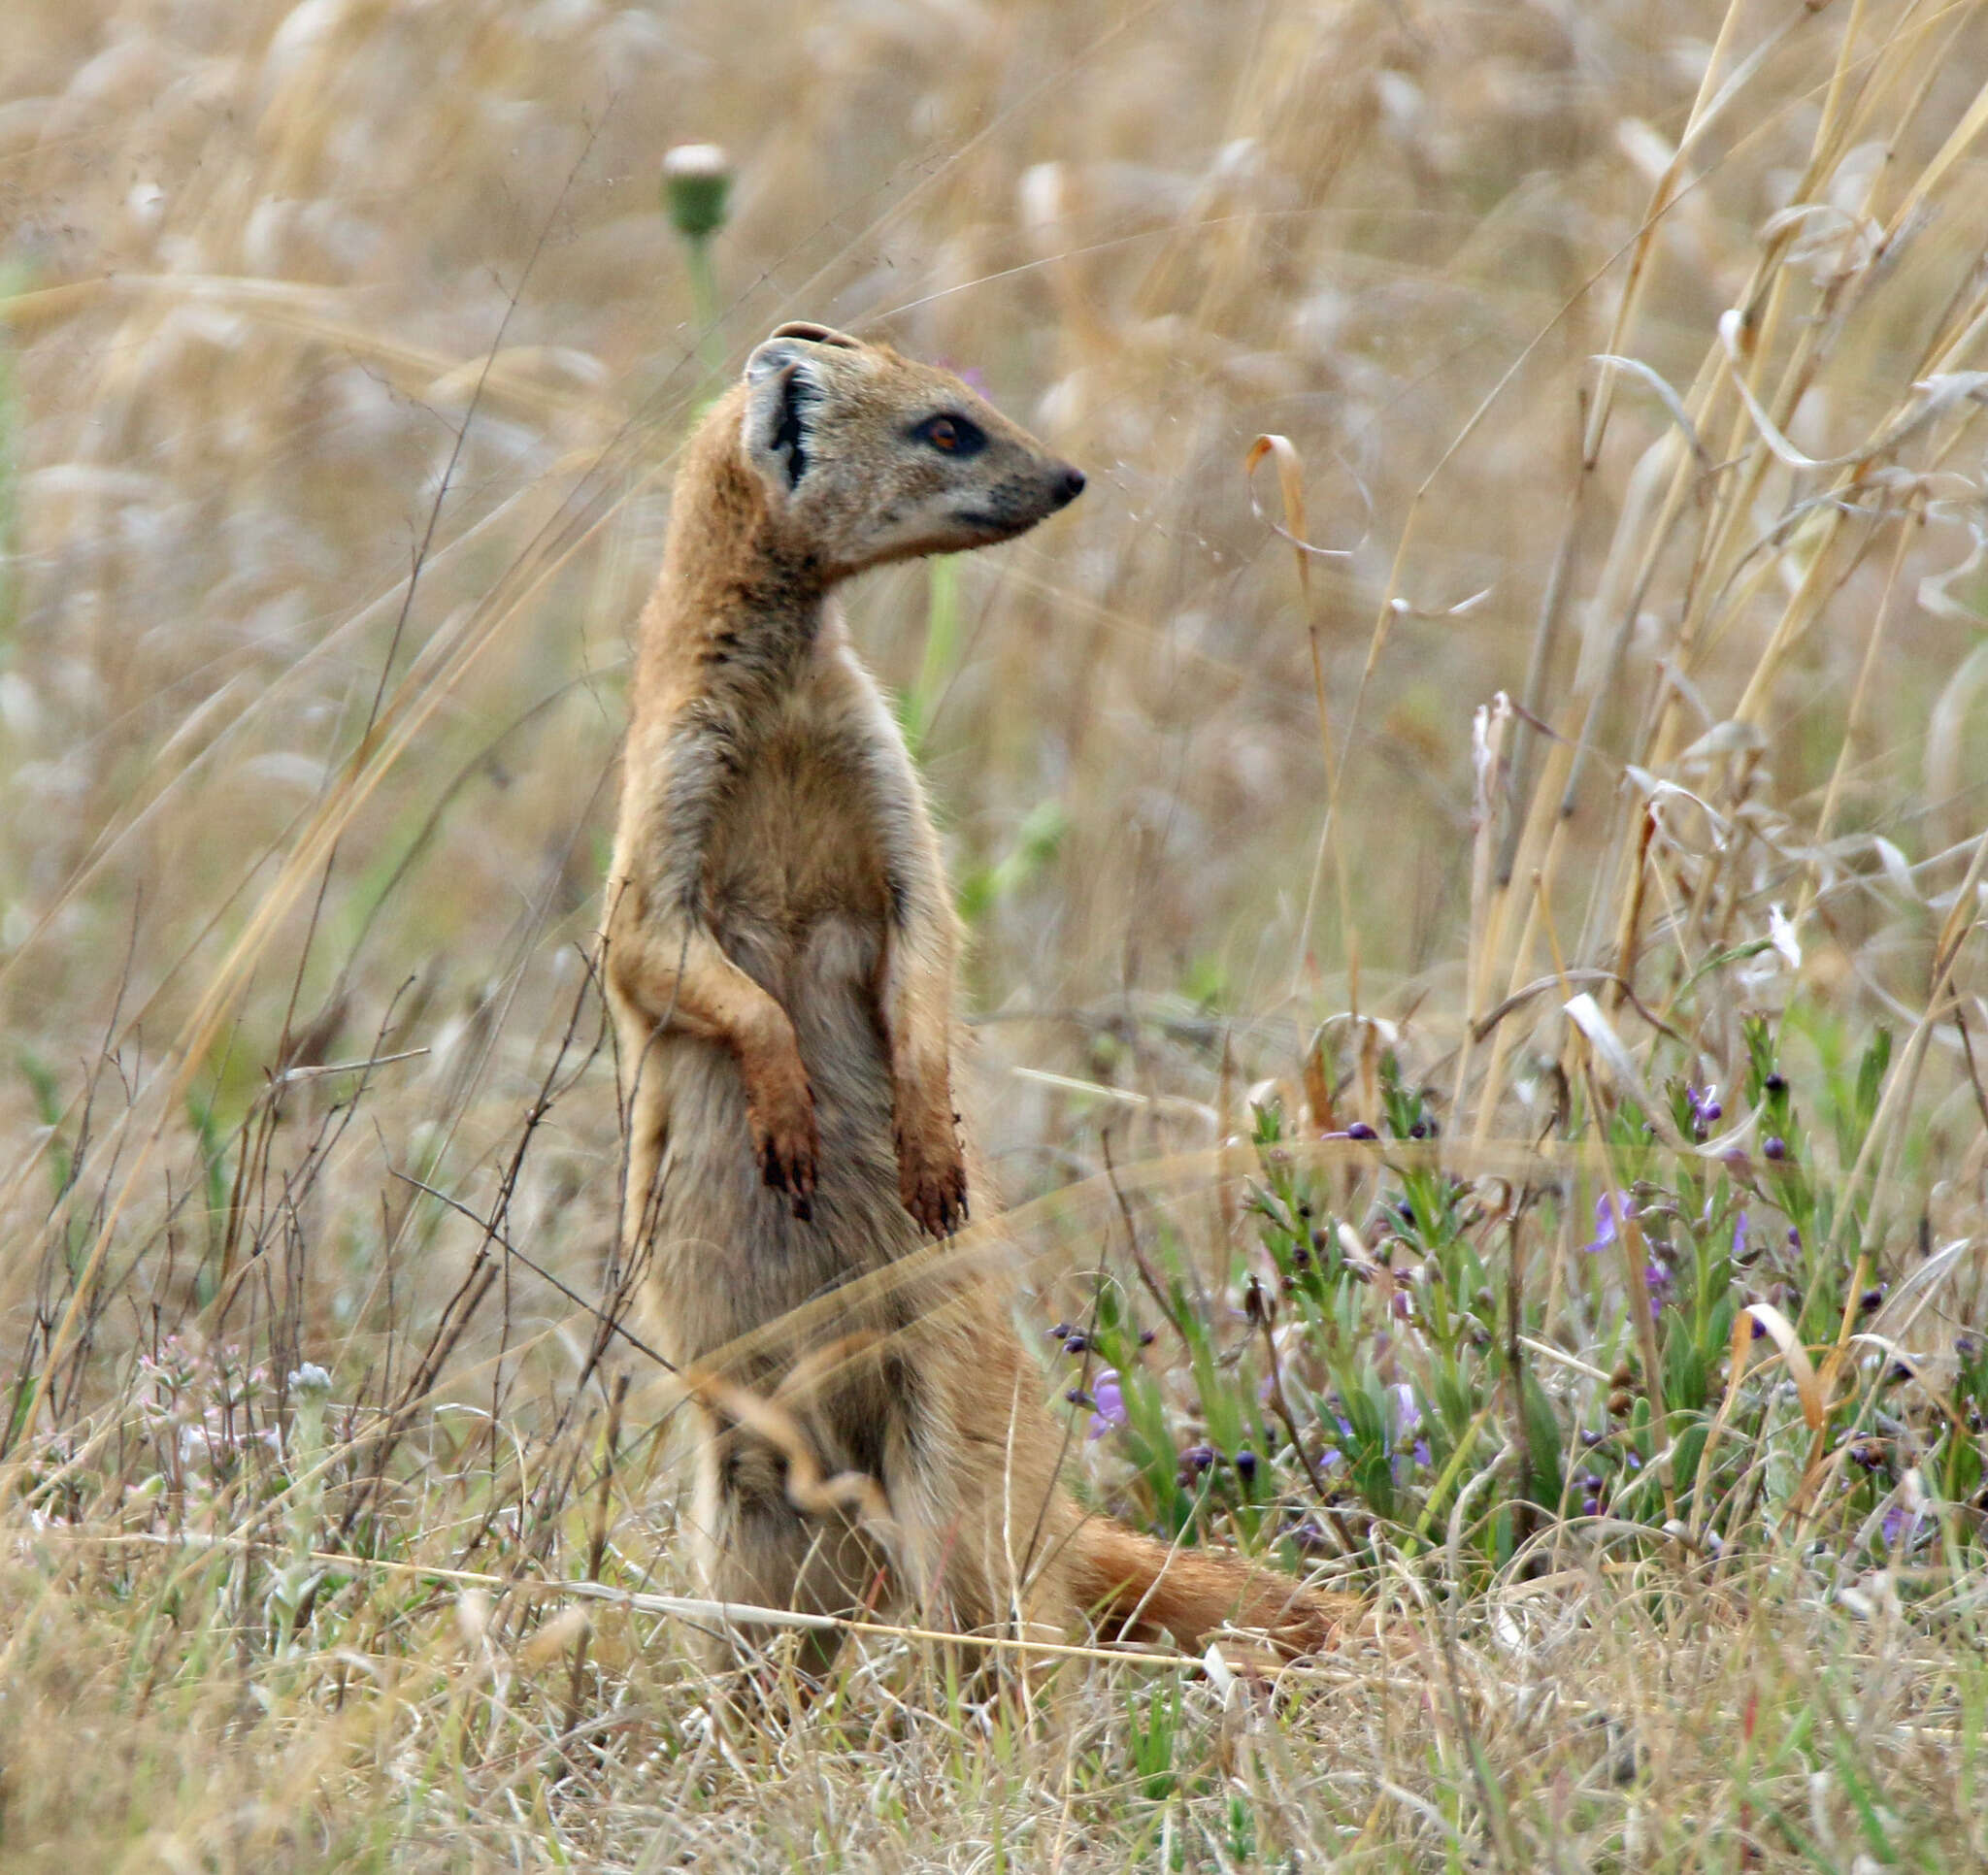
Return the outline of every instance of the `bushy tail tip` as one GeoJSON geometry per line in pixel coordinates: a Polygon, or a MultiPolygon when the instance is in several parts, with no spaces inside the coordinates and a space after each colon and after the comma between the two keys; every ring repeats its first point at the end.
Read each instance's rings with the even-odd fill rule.
{"type": "Polygon", "coordinates": [[[1228,1552],[1172,1547],[1108,1519],[1093,1518],[1081,1525],[1072,1543],[1072,1583],[1078,1599],[1097,1616],[1102,1629],[1111,1638],[1149,1642],[1168,1638],[1186,1651],[1201,1652],[1216,1629],[1228,1625],[1265,1635],[1276,1653],[1287,1659],[1321,1652],[1333,1644],[1351,1610],[1347,1598],[1327,1596],[1228,1552]]]}

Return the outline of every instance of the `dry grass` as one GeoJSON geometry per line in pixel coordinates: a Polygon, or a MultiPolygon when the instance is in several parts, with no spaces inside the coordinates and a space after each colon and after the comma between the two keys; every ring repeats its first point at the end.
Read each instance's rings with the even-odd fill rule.
{"type": "Polygon", "coordinates": [[[0,1858],[10,1867],[1708,1868],[1982,1865],[1980,1434],[1984,1138],[1980,704],[1988,330],[1988,19],[1973,0],[1584,6],[682,4],[10,0],[0,87],[0,1858]],[[727,1737],[685,1653],[667,1391],[607,1257],[619,1177],[613,1084],[587,971],[632,615],[658,555],[673,449],[722,362],[796,314],[879,332],[962,366],[1092,474],[1079,507],[1011,549],[869,581],[852,622],[916,730],[974,931],[982,1125],[1019,1216],[988,1253],[1020,1261],[1038,1319],[1083,1322],[1123,1375],[1135,1424],[1086,1451],[1090,1487],[1135,1518],[1306,1555],[1372,1595],[1375,1629],[1267,1700],[1198,1664],[1070,1659],[976,1703],[970,1651],[897,1630],[861,1636],[833,1693],[782,1728],[727,1737]],[[722,140],[740,164],[710,331],[654,191],[665,146],[722,140]],[[1433,1451],[1412,1466],[1400,1421],[1354,1428],[1360,1391],[1416,1400],[1433,1451]],[[1414,1115],[1440,1125],[1436,1146],[1316,1139],[1414,1115]],[[1580,1254],[1607,1192],[1638,1201],[1601,1255],[1580,1254]]]}

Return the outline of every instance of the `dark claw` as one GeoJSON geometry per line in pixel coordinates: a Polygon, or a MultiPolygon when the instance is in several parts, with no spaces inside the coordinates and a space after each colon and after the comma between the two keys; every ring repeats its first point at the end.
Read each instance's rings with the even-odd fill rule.
{"type": "Polygon", "coordinates": [[[967,1222],[968,1212],[964,1168],[958,1159],[956,1141],[953,1163],[944,1170],[926,1163],[922,1152],[912,1153],[902,1129],[895,1134],[894,1142],[904,1179],[901,1189],[902,1202],[925,1234],[938,1238],[947,1237],[967,1222]]]}
{"type": "Polygon", "coordinates": [[[812,1221],[812,1197],[814,1187],[812,1168],[804,1159],[790,1163],[781,1156],[776,1144],[770,1140],[760,1153],[763,1181],[770,1188],[789,1195],[794,1216],[803,1221],[812,1221]]]}
{"type": "Polygon", "coordinates": [[[968,1218],[968,1207],[964,1191],[943,1192],[920,1207],[919,1222],[930,1234],[941,1238],[948,1236],[964,1226],[968,1218]]]}

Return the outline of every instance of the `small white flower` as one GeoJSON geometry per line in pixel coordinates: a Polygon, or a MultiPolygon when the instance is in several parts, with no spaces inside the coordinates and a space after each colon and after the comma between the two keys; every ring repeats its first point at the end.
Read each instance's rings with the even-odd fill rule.
{"type": "Polygon", "coordinates": [[[332,1382],[328,1371],[317,1365],[307,1363],[292,1370],[287,1377],[288,1388],[300,1404],[320,1404],[329,1398],[332,1382]]]}
{"type": "Polygon", "coordinates": [[[1770,906],[1770,938],[1773,948],[1786,962],[1791,970],[1799,970],[1802,965],[1803,953],[1793,925],[1777,903],[1770,906]]]}

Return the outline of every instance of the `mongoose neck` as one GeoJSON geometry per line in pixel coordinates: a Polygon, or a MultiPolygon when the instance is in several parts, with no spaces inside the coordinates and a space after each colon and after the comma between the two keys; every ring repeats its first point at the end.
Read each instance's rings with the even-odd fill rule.
{"type": "Polygon", "coordinates": [[[759,479],[739,456],[733,400],[727,397],[712,413],[689,446],[677,481],[662,574],[655,595],[666,636],[681,650],[695,649],[714,688],[743,683],[756,690],[797,680],[820,632],[833,576],[818,554],[783,536],[776,526],[759,479]]]}

